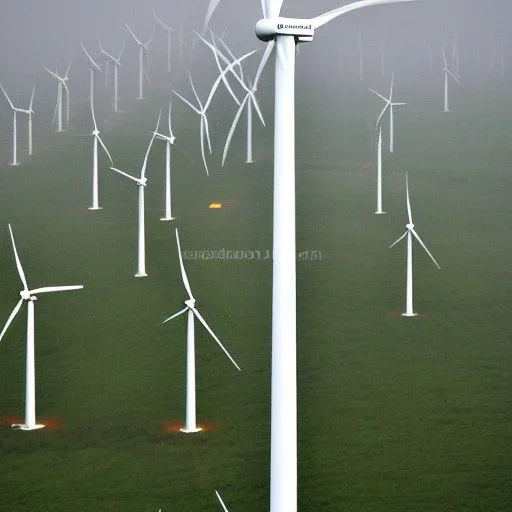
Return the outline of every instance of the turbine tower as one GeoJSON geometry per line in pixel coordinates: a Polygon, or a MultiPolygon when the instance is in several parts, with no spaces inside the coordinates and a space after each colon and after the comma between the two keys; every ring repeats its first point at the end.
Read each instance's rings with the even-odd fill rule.
{"type": "Polygon", "coordinates": [[[225,348],[201,315],[195,305],[196,301],[192,293],[183,262],[179,237],[177,227],[175,231],[182,279],[189,299],[185,300],[186,307],[165,320],[164,323],[168,322],[184,313],[187,313],[187,342],[186,385],[186,422],[185,427],[180,430],[185,433],[195,433],[202,429],[196,425],[196,390],[195,367],[195,332],[194,317],[196,317],[224,352],[235,367],[241,372],[240,368],[225,348]]]}
{"type": "Polygon", "coordinates": [[[33,430],[42,428],[45,426],[36,423],[35,400],[35,356],[34,313],[35,302],[39,294],[81,289],[84,285],[58,286],[54,286],[38,288],[29,290],[27,282],[17,251],[11,226],[9,225],[9,230],[18,273],[24,287],[20,292],[20,299],[12,311],[0,335],[0,342],[25,301],[27,305],[27,325],[26,348],[26,391],[25,418],[23,424],[13,424],[12,427],[22,430],[33,430]]]}
{"type": "MultiPolygon", "coordinates": [[[[384,96],[372,89],[369,89],[370,91],[380,98],[386,103],[378,118],[376,122],[376,127],[378,127],[381,120],[387,109],[389,109],[389,149],[390,153],[394,153],[394,114],[393,107],[398,106],[406,105],[406,103],[392,101],[393,96],[394,78],[394,72],[392,75],[389,98],[385,98],[384,96]]],[[[408,1],[406,0],[394,0],[397,1],[408,1]]]]}
{"type": "Polygon", "coordinates": [[[311,19],[290,19],[279,17],[283,0],[262,0],[263,19],[257,22],[255,29],[257,37],[276,48],[275,74],[274,172],[273,273],[272,336],[272,372],[270,508],[271,512],[297,512],[297,406],[296,383],[296,268],[295,223],[295,97],[294,91],[296,43],[312,41],[315,30],[339,16],[364,7],[407,0],[361,0],[330,11],[311,19]]]}
{"type": "Polygon", "coordinates": [[[109,159],[112,166],[113,166],[113,161],[111,156],[101,138],[99,134],[100,134],[97,124],[94,111],[93,99],[91,96],[90,101],[91,111],[94,128],[91,134],[94,138],[93,145],[93,179],[92,200],[92,204],[89,210],[98,210],[103,209],[99,206],[98,179],[98,143],[101,145],[109,159]]]}
{"type": "Polygon", "coordinates": [[[147,163],[150,151],[159,126],[160,114],[154,131],[147,149],[142,166],[140,178],[137,178],[128,174],[123,171],[112,166],[111,169],[116,172],[135,182],[139,186],[138,209],[138,265],[135,277],[147,277],[146,269],[145,246],[145,213],[144,190],[147,184],[146,171],[147,163]]]}
{"type": "Polygon", "coordinates": [[[382,129],[379,125],[379,131],[377,147],[377,208],[374,214],[383,214],[387,213],[382,210],[382,129]]]}
{"type": "Polygon", "coordinates": [[[405,233],[393,243],[390,247],[391,248],[407,237],[407,252],[406,291],[406,311],[401,315],[407,317],[412,317],[418,315],[414,312],[413,301],[413,246],[413,236],[417,240],[439,270],[440,268],[437,262],[427,248],[415,230],[415,227],[413,223],[409,195],[408,177],[406,173],[406,197],[408,220],[405,233]]]}
{"type": "Polygon", "coordinates": [[[176,30],[165,24],[156,14],[153,9],[153,16],[157,24],[166,32],[167,36],[167,72],[170,73],[171,71],[171,37],[173,32],[176,30]]]}
{"type": "Polygon", "coordinates": [[[18,112],[27,114],[29,117],[29,155],[33,154],[32,153],[32,127],[33,101],[34,97],[35,85],[33,89],[29,107],[28,109],[23,109],[15,107],[6,92],[2,85],[0,83],[0,87],[4,94],[13,112],[13,160],[9,165],[18,166],[19,162],[17,158],[17,114],[18,112]]]}
{"type": "Polygon", "coordinates": [[[164,141],[166,146],[166,159],[165,182],[165,215],[159,220],[164,221],[170,221],[175,219],[172,215],[171,192],[171,146],[173,146],[175,141],[175,136],[173,135],[171,123],[171,115],[172,101],[169,101],[168,118],[168,125],[169,135],[162,134],[155,131],[155,134],[158,139],[164,141]]]}
{"type": "Polygon", "coordinates": [[[153,26],[151,34],[148,40],[144,43],[139,39],[135,35],[127,23],[125,23],[128,30],[134,39],[139,48],[139,95],[136,99],[140,100],[144,99],[143,92],[143,76],[145,72],[146,76],[149,84],[149,77],[146,69],[144,65],[144,57],[148,50],[154,34],[154,24],[153,26]]]}

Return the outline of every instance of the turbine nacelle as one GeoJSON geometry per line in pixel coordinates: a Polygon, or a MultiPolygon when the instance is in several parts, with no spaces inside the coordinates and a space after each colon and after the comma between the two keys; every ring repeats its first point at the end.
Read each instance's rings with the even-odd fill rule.
{"type": "Polygon", "coordinates": [[[139,186],[144,186],[144,188],[147,184],[147,179],[148,178],[144,177],[138,180],[137,181],[139,186]]]}
{"type": "Polygon", "coordinates": [[[305,19],[286,18],[278,17],[271,19],[263,19],[258,21],[255,26],[255,32],[257,37],[263,41],[269,41],[280,35],[286,35],[295,36],[298,42],[309,42],[313,40],[314,32],[314,27],[311,20],[305,19]]]}
{"type": "Polygon", "coordinates": [[[38,299],[34,296],[32,296],[29,290],[24,290],[20,291],[20,296],[23,300],[28,301],[36,300],[38,299]]]}
{"type": "Polygon", "coordinates": [[[187,307],[191,309],[194,309],[195,307],[195,302],[196,302],[194,298],[190,298],[192,299],[189,299],[184,302],[187,307]]]}
{"type": "Polygon", "coordinates": [[[414,229],[414,224],[412,223],[408,223],[407,225],[406,223],[406,227],[409,231],[413,231],[414,229]]]}

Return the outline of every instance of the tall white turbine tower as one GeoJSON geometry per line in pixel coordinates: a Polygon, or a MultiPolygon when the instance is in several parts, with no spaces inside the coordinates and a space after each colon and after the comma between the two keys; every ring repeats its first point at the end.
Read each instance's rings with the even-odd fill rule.
{"type": "Polygon", "coordinates": [[[135,182],[139,187],[138,208],[138,265],[135,277],[146,277],[147,275],[146,271],[145,242],[145,213],[144,190],[147,184],[146,169],[148,159],[151,148],[159,126],[160,115],[146,152],[141,170],[140,178],[137,178],[128,174],[121,170],[114,167],[109,167],[113,170],[131,180],[135,182]]]}
{"type": "Polygon", "coordinates": [[[167,36],[167,72],[170,73],[171,71],[171,41],[172,33],[175,32],[175,29],[169,26],[162,21],[157,15],[153,9],[153,15],[154,19],[159,26],[164,30],[167,36]]]}
{"type": "Polygon", "coordinates": [[[380,98],[386,103],[378,118],[376,122],[376,126],[378,126],[385,112],[389,109],[389,149],[390,153],[394,153],[394,114],[393,107],[398,106],[406,105],[406,103],[400,102],[392,102],[393,95],[394,79],[394,72],[392,75],[389,98],[385,98],[384,96],[372,89],[369,89],[370,91],[380,98]]]}
{"type": "Polygon", "coordinates": [[[100,136],[100,132],[97,125],[94,110],[93,98],[91,96],[90,101],[91,111],[94,128],[91,134],[94,138],[93,143],[93,177],[92,200],[92,204],[89,210],[98,210],[102,209],[99,205],[99,193],[98,191],[99,187],[98,183],[99,179],[98,172],[98,143],[101,145],[109,159],[112,166],[113,166],[113,162],[112,158],[100,136]]]}
{"type": "Polygon", "coordinates": [[[315,30],[339,16],[364,7],[407,0],[361,0],[330,11],[311,19],[287,19],[279,16],[283,0],[263,0],[263,19],[257,22],[255,29],[257,37],[276,48],[275,73],[274,174],[273,279],[272,342],[271,454],[270,512],[297,512],[297,406],[296,383],[296,268],[295,223],[295,98],[294,92],[296,43],[312,41],[315,30]]]}
{"type": "Polygon", "coordinates": [[[447,60],[446,55],[444,42],[443,40],[442,47],[442,51],[444,66],[443,70],[444,74],[444,112],[449,112],[448,93],[448,82],[450,76],[459,86],[463,86],[458,79],[448,68],[447,60]]]}
{"type": "Polygon", "coordinates": [[[52,124],[57,123],[56,131],[60,132],[64,131],[63,126],[63,95],[65,89],[66,95],[66,124],[69,124],[70,109],[69,89],[66,82],[69,80],[69,73],[72,62],[71,60],[63,77],[59,76],[57,71],[53,72],[46,67],[43,68],[57,80],[57,99],[52,124]]]}
{"type": "Polygon", "coordinates": [[[119,113],[118,105],[119,97],[118,77],[119,67],[121,67],[120,60],[124,50],[125,46],[124,43],[122,47],[117,57],[117,58],[103,49],[98,35],[97,37],[101,53],[105,55],[107,59],[107,65],[109,61],[113,64],[114,68],[114,112],[119,113]]]}
{"type": "Polygon", "coordinates": [[[401,315],[407,317],[412,317],[418,315],[414,313],[413,300],[413,246],[413,236],[417,240],[429,256],[438,269],[440,268],[437,262],[427,248],[415,230],[412,217],[409,195],[408,177],[406,173],[406,197],[408,220],[405,233],[392,244],[391,243],[390,249],[394,246],[406,237],[407,237],[407,255],[406,288],[406,311],[401,315]]]}
{"type": "Polygon", "coordinates": [[[0,342],[13,320],[21,308],[25,301],[27,304],[27,322],[26,353],[26,392],[25,415],[24,423],[11,426],[23,430],[32,430],[42,428],[45,426],[36,423],[35,402],[35,361],[34,308],[38,294],[82,289],[84,285],[58,286],[54,286],[38,288],[29,290],[27,282],[17,251],[11,226],[9,224],[9,230],[18,273],[23,285],[23,289],[19,292],[21,297],[8,318],[6,323],[0,335],[0,342]]]}
{"type": "Polygon", "coordinates": [[[165,142],[166,150],[165,188],[165,215],[159,220],[164,221],[170,221],[175,219],[172,215],[171,192],[171,146],[173,146],[175,141],[175,137],[172,130],[171,121],[171,117],[172,99],[169,103],[168,116],[168,127],[169,135],[162,134],[155,131],[155,134],[158,139],[165,142]]]}
{"type": "Polygon", "coordinates": [[[140,100],[144,99],[143,90],[143,77],[145,73],[149,84],[149,78],[144,63],[144,58],[149,50],[149,44],[151,43],[154,33],[155,28],[153,24],[153,26],[151,34],[149,38],[145,43],[138,39],[133,32],[127,23],[125,24],[128,30],[134,39],[139,48],[139,95],[136,99],[140,100]]]}
{"type": "Polygon", "coordinates": [[[0,83],[0,87],[4,94],[13,112],[13,160],[10,165],[16,166],[20,164],[17,158],[17,114],[18,112],[27,114],[29,121],[29,134],[28,132],[29,140],[29,155],[32,155],[32,125],[33,103],[35,88],[34,86],[31,97],[29,108],[27,109],[16,108],[13,104],[2,85],[0,83]]]}
{"type": "Polygon", "coordinates": [[[175,229],[182,280],[189,299],[185,300],[186,307],[165,320],[164,323],[168,322],[184,313],[187,313],[187,342],[186,385],[186,420],[185,427],[180,430],[185,433],[194,433],[202,430],[197,426],[196,419],[196,390],[195,367],[195,332],[194,317],[196,317],[224,352],[235,367],[241,372],[240,368],[206,322],[195,306],[196,301],[192,293],[183,262],[179,237],[177,228],[175,229]]]}
{"type": "Polygon", "coordinates": [[[94,95],[94,74],[95,72],[99,72],[101,73],[102,71],[100,67],[92,58],[82,43],[80,43],[83,50],[88,58],[90,71],[90,99],[92,102],[94,95]]]}
{"type": "Polygon", "coordinates": [[[379,125],[379,132],[377,146],[377,208],[374,214],[383,214],[387,213],[382,210],[382,129],[379,125]]]}

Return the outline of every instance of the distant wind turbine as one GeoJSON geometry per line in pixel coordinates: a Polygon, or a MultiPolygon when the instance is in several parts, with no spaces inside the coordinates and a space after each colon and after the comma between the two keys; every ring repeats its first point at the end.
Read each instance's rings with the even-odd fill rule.
{"type": "Polygon", "coordinates": [[[158,25],[166,32],[167,36],[167,70],[169,74],[171,71],[171,37],[173,32],[175,32],[175,29],[165,24],[157,15],[153,9],[153,16],[158,25]]]}
{"type": "Polygon", "coordinates": [[[118,89],[118,71],[121,66],[120,60],[124,50],[125,46],[124,43],[122,47],[117,57],[117,58],[112,55],[103,49],[98,34],[97,37],[101,53],[107,57],[107,65],[109,61],[113,63],[114,69],[114,112],[117,113],[119,112],[118,107],[119,96],[118,89]]]}
{"type": "Polygon", "coordinates": [[[63,77],[59,76],[57,72],[53,72],[46,67],[43,68],[58,81],[57,92],[57,99],[52,124],[57,122],[56,132],[60,132],[64,131],[63,126],[63,92],[65,89],[66,95],[66,124],[69,124],[70,112],[70,106],[69,89],[66,82],[69,80],[69,73],[72,62],[71,60],[63,77]]]}
{"type": "Polygon", "coordinates": [[[134,39],[139,48],[139,95],[136,99],[140,100],[144,99],[143,90],[143,77],[145,72],[146,76],[149,84],[149,77],[146,69],[144,63],[144,58],[147,53],[154,34],[154,24],[153,26],[151,34],[147,41],[145,43],[136,37],[134,33],[127,23],[125,23],[128,30],[134,39]]]}
{"type": "Polygon", "coordinates": [[[444,112],[450,112],[449,108],[448,97],[448,82],[450,76],[459,86],[463,86],[458,79],[448,68],[447,60],[446,55],[444,42],[443,40],[442,47],[442,51],[444,66],[443,70],[444,72],[444,112]]]}
{"type": "Polygon", "coordinates": [[[413,224],[409,194],[408,177],[406,173],[406,198],[408,218],[408,222],[406,225],[406,230],[404,234],[391,244],[390,248],[393,247],[407,236],[406,280],[406,310],[401,316],[409,317],[418,316],[414,313],[413,300],[413,236],[417,240],[436,266],[439,270],[440,269],[439,265],[430,252],[415,230],[415,225],[413,224]]]}
{"type": "Polygon", "coordinates": [[[94,95],[94,74],[96,71],[101,73],[102,71],[99,65],[93,60],[91,56],[87,51],[85,47],[82,43],[80,43],[83,50],[88,58],[90,71],[90,99],[93,99],[94,95]]]}

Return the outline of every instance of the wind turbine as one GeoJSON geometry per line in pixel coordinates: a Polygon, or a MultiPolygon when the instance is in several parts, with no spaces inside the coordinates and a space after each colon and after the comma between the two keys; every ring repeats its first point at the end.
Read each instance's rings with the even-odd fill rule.
{"type": "Polygon", "coordinates": [[[94,138],[93,145],[93,178],[92,201],[92,205],[88,210],[98,210],[103,209],[99,206],[98,193],[98,142],[102,146],[110,161],[111,165],[113,165],[113,161],[111,156],[101,138],[99,135],[100,134],[95,117],[93,101],[93,97],[91,95],[90,101],[92,118],[94,126],[94,128],[91,134],[94,138]]]}
{"type": "MultiPolygon", "coordinates": [[[[394,153],[394,116],[393,107],[398,106],[406,105],[406,103],[400,102],[393,102],[392,99],[393,95],[394,79],[394,74],[393,72],[391,82],[389,99],[372,89],[369,90],[384,101],[387,102],[380,114],[375,125],[379,126],[380,121],[384,114],[389,108],[389,120],[390,124],[389,129],[389,149],[390,153],[394,153]]],[[[406,0],[393,0],[396,1],[408,1],[406,0]]]]}
{"type": "Polygon", "coordinates": [[[383,214],[387,213],[382,210],[382,129],[379,125],[379,131],[377,147],[377,208],[374,214],[383,214]]]}
{"type": "Polygon", "coordinates": [[[57,132],[63,132],[63,88],[66,92],[66,123],[69,124],[69,114],[70,112],[69,107],[70,103],[69,98],[69,89],[66,82],[69,80],[69,71],[72,63],[72,59],[68,66],[64,77],[59,76],[57,72],[53,72],[46,67],[43,68],[58,81],[57,92],[57,99],[52,124],[57,120],[57,132]]]}
{"type": "Polygon", "coordinates": [[[283,0],[263,0],[262,5],[264,19],[257,22],[255,29],[257,37],[276,48],[275,74],[274,169],[273,274],[272,336],[271,459],[270,496],[270,511],[275,512],[296,512],[297,506],[297,406],[296,383],[296,266],[295,221],[295,97],[294,93],[296,42],[312,41],[315,30],[339,16],[364,7],[407,0],[362,0],[343,6],[311,19],[287,19],[279,16],[283,0]]]}
{"type": "Polygon", "coordinates": [[[154,24],[153,26],[151,34],[148,40],[144,43],[139,39],[135,35],[127,23],[125,25],[139,47],[139,95],[136,99],[140,100],[144,99],[143,94],[143,76],[145,72],[146,76],[149,84],[149,78],[147,74],[147,71],[144,66],[144,58],[145,52],[149,51],[149,44],[151,43],[154,33],[154,24]]]}
{"type": "Polygon", "coordinates": [[[29,155],[33,154],[32,153],[32,120],[33,108],[32,110],[34,95],[35,85],[33,89],[29,107],[28,109],[23,109],[15,107],[6,92],[1,83],[0,86],[13,112],[13,160],[10,165],[16,166],[19,165],[19,161],[17,159],[17,112],[26,113],[29,117],[29,155]]]}
{"type": "Polygon", "coordinates": [[[235,367],[241,372],[240,368],[208,325],[195,306],[196,301],[192,294],[189,282],[184,268],[178,231],[176,227],[175,231],[182,279],[188,298],[185,302],[186,307],[165,320],[164,323],[170,321],[184,313],[188,312],[187,319],[187,335],[186,392],[186,422],[185,427],[180,430],[185,433],[195,433],[202,429],[196,425],[196,390],[195,367],[195,332],[194,317],[196,317],[224,352],[235,367]]]}
{"type": "Polygon", "coordinates": [[[0,342],[13,320],[21,308],[24,302],[27,303],[26,372],[26,391],[25,418],[23,424],[14,424],[11,426],[23,430],[32,430],[42,428],[45,426],[36,423],[35,404],[35,366],[34,306],[38,294],[82,289],[84,285],[58,286],[54,286],[38,288],[29,290],[25,275],[18,255],[11,226],[9,225],[9,230],[18,273],[23,284],[23,288],[20,292],[20,299],[12,311],[0,335],[0,342]]]}
{"type": "Polygon", "coordinates": [[[147,162],[150,150],[159,127],[160,115],[159,115],[156,127],[154,131],[147,149],[142,165],[140,178],[137,178],[123,171],[112,166],[110,168],[115,171],[136,183],[139,187],[138,208],[138,269],[135,277],[147,277],[145,261],[145,214],[144,191],[147,183],[147,179],[145,175],[146,171],[147,162]]]}
{"type": "Polygon", "coordinates": [[[458,79],[448,68],[447,60],[446,55],[444,42],[443,40],[442,47],[442,52],[444,64],[444,69],[443,67],[444,75],[444,112],[449,112],[448,97],[448,87],[449,75],[459,86],[463,86],[458,79]]]}
{"type": "Polygon", "coordinates": [[[408,219],[405,233],[392,244],[391,243],[390,249],[407,236],[407,264],[406,287],[406,311],[401,315],[407,317],[412,317],[418,315],[414,312],[413,303],[413,256],[412,249],[413,237],[417,239],[417,240],[432,260],[438,269],[440,268],[437,262],[427,248],[415,230],[412,217],[409,195],[408,178],[406,173],[406,196],[408,219]]]}
{"type": "Polygon", "coordinates": [[[109,61],[113,63],[114,69],[114,112],[116,113],[120,112],[118,109],[118,102],[119,98],[118,87],[118,70],[121,65],[120,60],[124,50],[125,46],[124,43],[122,47],[117,58],[112,55],[104,50],[102,46],[98,34],[97,37],[101,53],[107,57],[107,65],[109,61]]]}
{"type": "Polygon", "coordinates": [[[169,74],[171,71],[171,36],[175,29],[165,24],[156,14],[153,9],[153,16],[155,20],[166,33],[167,35],[167,70],[169,74]]]}
{"type": "Polygon", "coordinates": [[[198,106],[195,106],[177,92],[173,90],[174,95],[175,94],[186,104],[200,116],[200,140],[202,159],[207,175],[209,175],[208,167],[206,161],[204,143],[205,136],[208,146],[209,152],[212,152],[207,118],[206,113],[214,94],[220,82],[226,74],[248,57],[256,51],[252,51],[232,62],[223,70],[213,84],[204,106],[199,98],[193,83],[192,78],[189,71],[189,78],[193,92],[197,102],[198,106]]]}
{"type": "Polygon", "coordinates": [[[166,143],[166,161],[165,184],[165,216],[160,219],[162,221],[168,221],[176,219],[172,217],[171,198],[171,146],[174,145],[175,140],[175,136],[173,135],[171,123],[171,116],[172,100],[169,101],[168,118],[168,123],[169,135],[165,135],[157,132],[155,132],[156,137],[166,143]]]}
{"type": "MultiPolygon", "coordinates": [[[[265,122],[255,95],[260,77],[271,53],[268,50],[263,54],[262,59],[258,67],[254,81],[252,84],[249,80],[245,81],[243,75],[243,71],[240,64],[238,73],[233,69],[232,73],[242,87],[247,92],[242,102],[240,103],[226,82],[228,89],[232,95],[239,107],[229,131],[224,148],[222,162],[222,166],[224,166],[232,137],[245,106],[247,114],[247,144],[246,163],[253,163],[252,152],[252,112],[253,106],[256,111],[263,125],[265,126],[265,122]]],[[[219,62],[219,56],[226,64],[231,63],[219,50],[217,47],[208,42],[198,34],[197,34],[200,39],[212,49],[219,71],[223,71],[219,62]]],[[[236,60],[234,56],[222,39],[217,36],[217,38],[228,52],[232,59],[236,60]]]]}
{"type": "Polygon", "coordinates": [[[100,67],[92,58],[82,43],[80,43],[80,44],[86,55],[88,57],[90,70],[90,98],[92,101],[94,94],[94,72],[97,71],[102,72],[100,67]]]}

